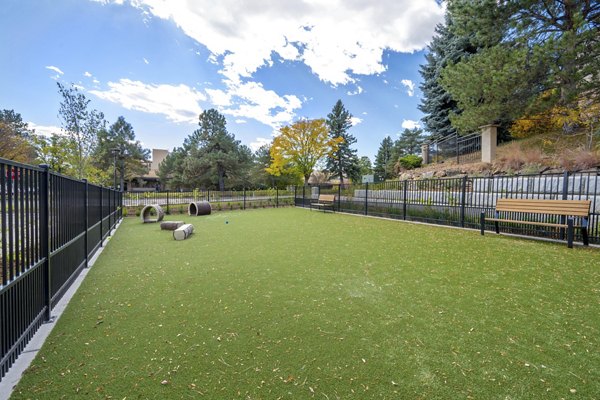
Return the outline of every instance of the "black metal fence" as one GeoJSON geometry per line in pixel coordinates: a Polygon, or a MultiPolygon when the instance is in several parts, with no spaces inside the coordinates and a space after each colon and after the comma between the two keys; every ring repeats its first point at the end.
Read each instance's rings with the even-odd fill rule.
{"type": "Polygon", "coordinates": [[[204,201],[208,201],[217,209],[243,209],[267,206],[270,207],[277,207],[287,205],[293,205],[294,199],[294,194],[293,190],[285,189],[277,189],[255,190],[246,189],[235,191],[198,190],[182,192],[173,191],[155,192],[126,192],[123,196],[123,207],[142,207],[146,205],[158,204],[163,207],[168,211],[187,211],[187,205],[192,202],[204,201]]]}
{"type": "Polygon", "coordinates": [[[460,136],[456,134],[437,139],[432,140],[426,143],[429,147],[430,162],[437,163],[446,160],[455,160],[456,164],[475,162],[481,161],[481,133],[477,132],[464,136],[460,136]]]}
{"type": "Polygon", "coordinates": [[[45,167],[38,167],[20,164],[0,158],[1,229],[0,278],[0,381],[40,326],[51,318],[51,311],[83,268],[87,267],[89,258],[96,252],[121,217],[121,193],[110,189],[93,185],[51,172],[45,167]]]}
{"type": "MultiPolygon", "coordinates": [[[[493,217],[496,200],[502,198],[557,199],[591,200],[591,212],[589,222],[590,243],[600,244],[600,171],[586,173],[516,176],[470,177],[396,181],[374,184],[311,186],[295,187],[295,206],[310,208],[312,203],[318,199],[319,194],[336,194],[335,210],[344,212],[470,228],[480,228],[480,215],[483,210],[488,217],[493,217]]],[[[505,224],[501,229],[505,232],[552,238],[562,238],[564,232],[553,228],[522,224],[505,224]]],[[[542,215],[538,221],[545,222],[554,222],[551,217],[542,215]]],[[[494,224],[489,224],[486,229],[492,229],[494,224]]]]}

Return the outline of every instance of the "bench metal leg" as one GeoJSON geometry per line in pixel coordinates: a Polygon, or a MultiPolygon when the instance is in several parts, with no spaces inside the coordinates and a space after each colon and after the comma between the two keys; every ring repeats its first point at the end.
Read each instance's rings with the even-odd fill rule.
{"type": "Polygon", "coordinates": [[[495,226],[495,230],[498,235],[500,232],[499,227],[499,223],[498,221],[494,221],[495,226]]]}
{"type": "Polygon", "coordinates": [[[485,212],[482,211],[480,215],[480,229],[481,235],[484,235],[485,227],[485,212]]]}
{"type": "Polygon", "coordinates": [[[568,248],[573,248],[574,230],[573,220],[572,218],[568,218],[567,223],[567,236],[568,248]]]}

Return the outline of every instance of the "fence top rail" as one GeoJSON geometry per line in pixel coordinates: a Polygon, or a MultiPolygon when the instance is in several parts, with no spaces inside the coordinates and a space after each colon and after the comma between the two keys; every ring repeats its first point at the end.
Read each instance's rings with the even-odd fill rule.
{"type": "Polygon", "coordinates": [[[455,140],[459,140],[461,141],[470,139],[481,135],[481,132],[474,132],[464,135],[454,134],[442,137],[437,137],[431,138],[427,141],[424,143],[429,145],[442,144],[449,141],[455,140]]]}
{"type": "Polygon", "coordinates": [[[22,163],[0,157],[0,164],[4,164],[8,166],[33,170],[39,172],[44,170],[41,167],[22,163]]]}

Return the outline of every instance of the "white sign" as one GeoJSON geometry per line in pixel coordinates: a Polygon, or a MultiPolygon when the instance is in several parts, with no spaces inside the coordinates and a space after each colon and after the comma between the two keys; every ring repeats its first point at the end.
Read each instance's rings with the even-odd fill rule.
{"type": "Polygon", "coordinates": [[[363,175],[362,178],[362,183],[374,183],[374,175],[363,175]]]}

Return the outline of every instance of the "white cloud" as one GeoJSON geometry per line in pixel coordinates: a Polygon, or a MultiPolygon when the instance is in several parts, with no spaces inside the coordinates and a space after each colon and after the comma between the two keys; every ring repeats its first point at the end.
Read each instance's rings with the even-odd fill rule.
{"type": "MultiPolygon", "coordinates": [[[[160,0],[127,0],[128,4],[141,10],[144,18],[152,17],[172,21],[189,37],[204,45],[209,51],[208,61],[220,66],[224,89],[205,89],[210,101],[223,112],[236,118],[251,118],[277,129],[283,124],[293,121],[297,109],[301,108],[303,101],[294,95],[277,93],[252,80],[258,69],[271,67],[276,60],[303,63],[322,81],[333,86],[355,84],[357,89],[347,94],[353,95],[362,93],[357,76],[383,73],[387,68],[383,59],[384,51],[411,52],[423,49],[431,39],[436,25],[444,20],[445,2],[440,3],[436,0],[380,0],[376,2],[369,0],[309,0],[301,1],[223,0],[218,1],[206,0],[184,1],[160,0]]],[[[111,0],[94,0],[108,5],[111,0]]],[[[123,4],[124,0],[113,0],[112,3],[123,4]]]]}
{"type": "Polygon", "coordinates": [[[51,134],[59,134],[59,135],[63,134],[63,132],[61,128],[56,126],[48,125],[39,125],[35,123],[31,122],[27,122],[29,128],[35,130],[35,133],[39,135],[47,136],[48,137],[53,135],[51,134]]]}
{"type": "Polygon", "coordinates": [[[363,120],[360,118],[356,117],[352,117],[351,120],[352,127],[353,126],[355,126],[361,123],[362,123],[363,120]]]}
{"type": "Polygon", "coordinates": [[[65,73],[59,68],[55,66],[46,66],[45,68],[49,70],[53,71],[60,75],[62,75],[65,73]]]}
{"type": "Polygon", "coordinates": [[[190,37],[205,45],[211,53],[210,59],[222,65],[222,75],[236,83],[243,78],[249,78],[259,68],[271,65],[276,57],[289,61],[299,61],[304,63],[323,81],[335,85],[355,82],[355,75],[372,75],[385,71],[386,67],[382,59],[384,50],[399,52],[413,52],[424,48],[432,37],[435,25],[443,21],[445,3],[438,4],[437,0],[382,0],[375,2],[368,0],[342,0],[290,2],[272,1],[265,4],[264,0],[222,0],[217,2],[208,0],[174,2],[167,0],[129,0],[130,4],[143,10],[148,15],[172,21],[190,37]]]}
{"type": "Polygon", "coordinates": [[[182,84],[176,86],[163,84],[148,84],[138,81],[134,81],[127,79],[122,79],[117,82],[108,82],[109,90],[92,90],[91,93],[102,99],[119,104],[127,109],[140,111],[144,112],[164,115],[170,120],[177,123],[183,122],[193,124],[197,123],[198,117],[202,110],[198,102],[206,100],[205,95],[195,89],[182,84]]]}
{"type": "Polygon", "coordinates": [[[147,65],[150,63],[146,58],[143,58],[144,63],[147,65]]]}
{"type": "Polygon", "coordinates": [[[417,121],[404,119],[401,125],[401,127],[405,129],[409,129],[420,128],[420,123],[417,121]]]}
{"type": "Polygon", "coordinates": [[[406,87],[407,89],[407,93],[410,97],[414,96],[414,93],[415,83],[408,79],[404,79],[402,80],[401,81],[402,85],[406,87]]]}
{"type": "Polygon", "coordinates": [[[91,72],[85,71],[83,75],[86,77],[92,77],[92,74],[90,73],[91,72]]]}
{"type": "Polygon", "coordinates": [[[236,118],[235,123],[240,124],[246,124],[247,122],[246,120],[242,119],[237,119],[236,118]]]}
{"type": "Polygon", "coordinates": [[[46,66],[45,68],[52,71],[56,73],[56,75],[51,76],[52,79],[57,80],[61,77],[60,76],[64,75],[64,72],[59,68],[55,66],[46,66]]]}
{"type": "Polygon", "coordinates": [[[259,148],[263,146],[271,143],[271,139],[264,138],[260,137],[257,137],[254,141],[249,144],[249,148],[250,147],[252,151],[256,152],[259,148]]]}
{"type": "Polygon", "coordinates": [[[226,91],[218,89],[205,89],[212,103],[220,107],[220,111],[225,114],[233,116],[237,118],[252,118],[277,130],[283,124],[288,123],[294,119],[295,115],[295,110],[301,108],[302,102],[296,95],[288,95],[280,96],[274,91],[265,89],[261,83],[253,82],[235,82],[230,80],[226,80],[226,91]]]}
{"type": "Polygon", "coordinates": [[[358,86],[357,86],[356,90],[352,91],[347,91],[347,95],[350,96],[358,95],[362,93],[363,93],[363,91],[362,87],[358,86]]]}

